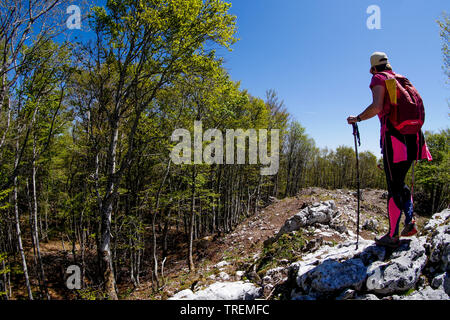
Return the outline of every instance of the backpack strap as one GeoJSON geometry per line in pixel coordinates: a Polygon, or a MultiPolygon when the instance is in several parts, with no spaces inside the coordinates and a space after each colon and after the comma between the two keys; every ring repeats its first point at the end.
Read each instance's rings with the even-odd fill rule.
{"type": "Polygon", "coordinates": [[[385,72],[380,72],[377,74],[383,74],[387,78],[385,81],[386,88],[388,92],[391,105],[397,105],[397,89],[398,83],[396,74],[393,75],[389,73],[385,72]]]}
{"type": "Polygon", "coordinates": [[[383,71],[381,72],[377,72],[377,74],[380,74],[385,75],[387,79],[396,78],[396,74],[395,73],[393,74],[388,73],[388,72],[383,71]]]}
{"type": "MultiPolygon", "coordinates": [[[[385,76],[386,77],[385,82],[386,88],[388,92],[391,104],[391,109],[393,104],[392,101],[394,100],[393,97],[394,95],[396,99],[396,90],[393,90],[389,91],[389,87],[393,88],[392,84],[388,84],[388,81],[392,79],[396,85],[397,81],[396,80],[396,74],[391,74],[387,72],[378,72],[375,74],[381,74],[385,76]]],[[[381,144],[384,145],[385,143],[386,133],[392,129],[393,127],[390,122],[389,119],[390,112],[386,114],[385,114],[381,120],[382,125],[381,140],[381,144]]]]}

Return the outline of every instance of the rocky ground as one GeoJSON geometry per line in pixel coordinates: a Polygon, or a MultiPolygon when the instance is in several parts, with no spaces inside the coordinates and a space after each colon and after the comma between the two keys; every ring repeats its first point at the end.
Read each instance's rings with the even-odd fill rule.
{"type": "Polygon", "coordinates": [[[356,250],[356,193],[348,190],[329,191],[315,188],[302,191],[297,197],[279,201],[274,198],[272,205],[246,221],[219,242],[209,243],[207,257],[197,271],[198,277],[193,281],[177,287],[178,279],[173,279],[165,291],[169,299],[224,299],[231,300],[254,299],[293,299],[297,300],[330,299],[449,299],[450,287],[449,273],[450,267],[450,209],[435,215],[431,218],[417,217],[420,233],[415,237],[402,239],[402,245],[393,251],[374,246],[373,237],[386,233],[388,228],[385,192],[378,190],[363,190],[360,221],[361,229],[358,248],[356,250]]]}

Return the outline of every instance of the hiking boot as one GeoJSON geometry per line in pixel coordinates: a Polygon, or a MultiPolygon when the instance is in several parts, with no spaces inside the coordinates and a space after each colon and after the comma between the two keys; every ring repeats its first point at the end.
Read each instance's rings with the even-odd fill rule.
{"type": "Polygon", "coordinates": [[[385,247],[396,248],[400,245],[399,237],[390,237],[389,233],[388,235],[387,233],[386,235],[380,238],[375,238],[375,241],[376,245],[385,247]]]}
{"type": "Polygon", "coordinates": [[[414,235],[418,232],[417,229],[416,225],[415,220],[412,220],[411,222],[404,226],[403,230],[401,232],[401,236],[406,237],[410,237],[414,235]]]}

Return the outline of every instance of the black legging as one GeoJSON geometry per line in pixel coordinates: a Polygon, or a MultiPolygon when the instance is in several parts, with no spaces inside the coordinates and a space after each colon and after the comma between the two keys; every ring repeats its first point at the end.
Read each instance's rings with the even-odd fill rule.
{"type": "Polygon", "coordinates": [[[405,161],[394,163],[389,155],[384,154],[383,157],[384,167],[388,190],[388,212],[390,225],[389,232],[391,236],[398,236],[399,232],[399,224],[402,210],[405,212],[405,224],[412,220],[412,210],[407,209],[411,204],[411,191],[405,183],[405,179],[413,161],[405,161]]]}

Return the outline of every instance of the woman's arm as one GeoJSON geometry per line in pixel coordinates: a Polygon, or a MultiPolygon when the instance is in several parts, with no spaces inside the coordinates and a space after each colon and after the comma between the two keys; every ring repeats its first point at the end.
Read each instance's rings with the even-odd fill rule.
{"type": "Polygon", "coordinates": [[[369,106],[358,116],[357,117],[353,116],[348,117],[347,120],[349,124],[355,123],[359,121],[367,120],[375,116],[383,110],[384,97],[385,93],[385,87],[380,85],[378,85],[372,88],[373,100],[372,104],[369,106]]]}

